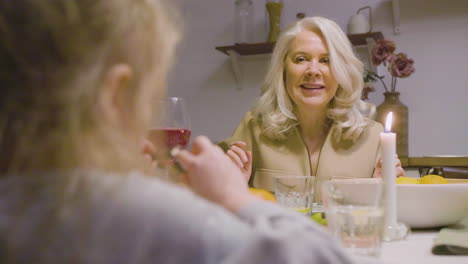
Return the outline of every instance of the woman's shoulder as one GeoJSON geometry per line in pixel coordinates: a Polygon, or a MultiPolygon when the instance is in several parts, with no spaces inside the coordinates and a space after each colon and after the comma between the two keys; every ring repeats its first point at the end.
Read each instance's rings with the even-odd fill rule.
{"type": "Polygon", "coordinates": [[[371,133],[379,133],[384,131],[384,128],[382,124],[374,120],[373,120],[366,118],[365,119],[367,124],[366,129],[368,131],[371,133]]]}
{"type": "Polygon", "coordinates": [[[254,125],[256,126],[260,125],[261,121],[261,117],[258,116],[258,115],[251,111],[248,111],[243,117],[241,123],[245,124],[249,124],[250,126],[254,125]]]}
{"type": "Polygon", "coordinates": [[[250,111],[248,111],[243,117],[233,134],[234,137],[241,137],[241,138],[246,135],[257,134],[262,129],[261,122],[261,118],[257,115],[254,113],[250,111]]]}

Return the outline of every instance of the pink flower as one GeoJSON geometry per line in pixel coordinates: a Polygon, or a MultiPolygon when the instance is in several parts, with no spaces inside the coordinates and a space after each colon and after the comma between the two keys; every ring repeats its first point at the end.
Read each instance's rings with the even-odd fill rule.
{"type": "MultiPolygon", "coordinates": [[[[383,63],[387,68],[391,75],[391,85],[389,89],[383,80],[384,76],[380,76],[375,73],[369,72],[372,77],[379,79],[382,83],[386,92],[395,92],[396,88],[397,78],[405,78],[410,76],[415,71],[413,59],[408,58],[405,53],[401,53],[395,54],[396,46],[394,42],[390,40],[378,40],[375,46],[372,51],[372,60],[373,64],[377,66],[383,63]]],[[[363,98],[367,97],[368,90],[363,93],[363,98]]],[[[367,74],[364,78],[365,81],[369,79],[367,74]]]]}
{"type": "Polygon", "coordinates": [[[406,54],[404,53],[399,53],[395,55],[394,55],[388,67],[388,69],[392,76],[403,78],[409,77],[415,70],[414,66],[414,62],[413,59],[408,58],[406,54]]]}
{"type": "Polygon", "coordinates": [[[393,41],[384,39],[382,40],[378,40],[375,47],[373,48],[372,53],[372,60],[374,65],[379,65],[384,62],[390,62],[392,58],[393,52],[395,51],[396,47],[395,43],[393,41]]]}

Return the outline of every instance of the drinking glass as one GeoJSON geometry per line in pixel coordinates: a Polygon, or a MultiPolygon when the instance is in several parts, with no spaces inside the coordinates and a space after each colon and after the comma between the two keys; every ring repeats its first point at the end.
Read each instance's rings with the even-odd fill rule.
{"type": "Polygon", "coordinates": [[[189,143],[191,134],[190,124],[190,120],[187,109],[186,104],[184,99],[179,97],[167,97],[169,98],[157,99],[154,104],[155,111],[150,130],[148,132],[148,138],[154,145],[156,150],[154,154],[154,158],[158,162],[158,166],[169,170],[174,169],[175,162],[171,154],[174,150],[179,148],[181,149],[186,148],[189,143]]]}
{"type": "Polygon", "coordinates": [[[371,256],[379,256],[382,242],[384,227],[384,208],[383,204],[384,186],[381,179],[369,178],[364,179],[333,180],[324,182],[322,186],[322,193],[323,199],[329,231],[342,242],[345,247],[355,254],[371,256]]]}
{"type": "Polygon", "coordinates": [[[314,194],[315,176],[278,176],[274,177],[275,187],[275,196],[278,204],[290,210],[296,211],[303,214],[307,216],[310,215],[312,207],[314,194]]]}
{"type": "Polygon", "coordinates": [[[235,37],[235,43],[252,43],[253,35],[253,31],[252,31],[254,24],[254,19],[253,4],[252,0],[235,0],[235,21],[234,25],[235,37]]]}

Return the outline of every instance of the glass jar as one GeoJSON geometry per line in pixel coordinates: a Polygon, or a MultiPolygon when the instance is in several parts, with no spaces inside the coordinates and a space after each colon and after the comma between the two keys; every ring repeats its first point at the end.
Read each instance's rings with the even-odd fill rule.
{"type": "Polygon", "coordinates": [[[250,0],[235,0],[235,14],[234,29],[235,33],[234,37],[235,43],[251,43],[253,38],[253,2],[250,0]]]}

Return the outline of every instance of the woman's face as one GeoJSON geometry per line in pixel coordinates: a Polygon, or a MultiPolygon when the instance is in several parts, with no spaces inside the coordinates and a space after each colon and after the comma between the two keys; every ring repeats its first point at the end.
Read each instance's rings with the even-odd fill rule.
{"type": "Polygon", "coordinates": [[[292,42],[290,49],[285,61],[285,86],[290,97],[297,106],[299,111],[315,110],[326,109],[327,105],[335,95],[338,87],[338,83],[334,77],[330,67],[329,51],[325,40],[320,33],[311,31],[301,31],[292,42]]]}

